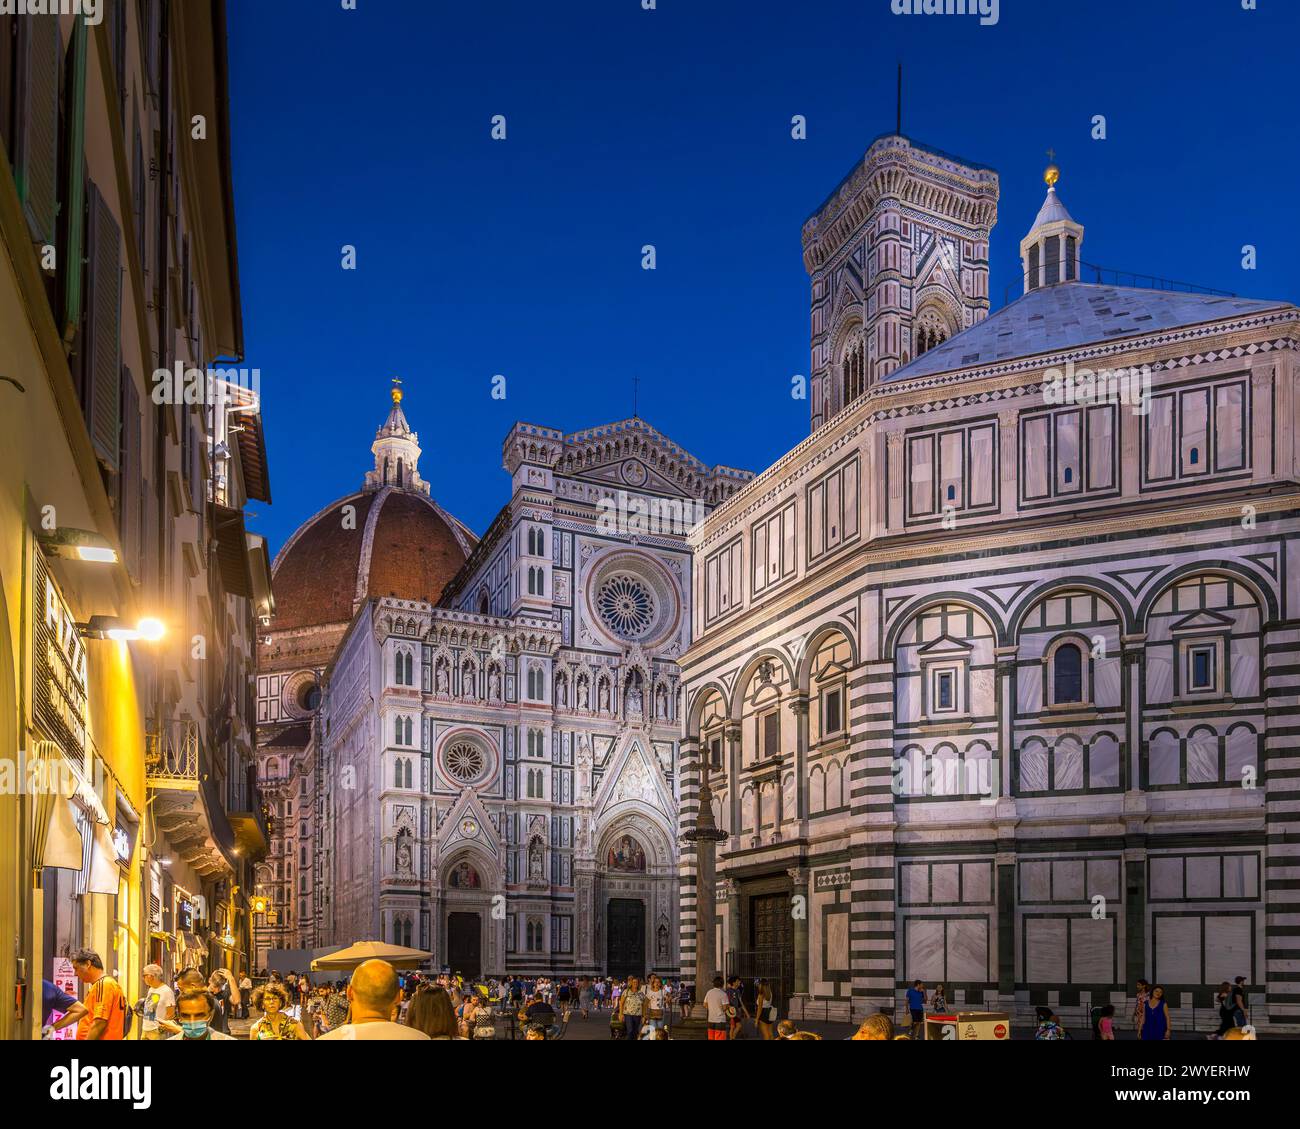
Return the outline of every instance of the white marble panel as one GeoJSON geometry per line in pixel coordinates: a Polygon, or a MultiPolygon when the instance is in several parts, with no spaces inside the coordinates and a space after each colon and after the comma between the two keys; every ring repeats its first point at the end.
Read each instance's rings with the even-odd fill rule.
{"type": "Polygon", "coordinates": [[[1178,784],[1180,777],[1180,756],[1179,741],[1172,732],[1163,731],[1148,743],[1148,765],[1149,783],[1153,785],[1178,784]]]}
{"type": "Polygon", "coordinates": [[[1186,858],[1186,883],[1187,897],[1192,900],[1216,899],[1221,896],[1220,871],[1220,855],[1191,855],[1186,858]]]}
{"type": "Polygon", "coordinates": [[[947,935],[947,962],[946,975],[948,979],[959,981],[983,981],[989,977],[988,938],[988,922],[984,919],[963,919],[948,922],[947,935]]]}
{"type": "Polygon", "coordinates": [[[963,902],[967,904],[986,904],[992,901],[991,879],[992,867],[986,862],[962,864],[963,902]]]}
{"type": "Polygon", "coordinates": [[[1229,686],[1234,697],[1243,698],[1253,697],[1259,693],[1259,647],[1258,640],[1254,638],[1234,639],[1228,677],[1229,686]]]}
{"type": "Polygon", "coordinates": [[[827,972],[846,972],[850,970],[849,946],[849,934],[850,914],[846,912],[835,912],[826,917],[827,972]]]}
{"type": "Polygon", "coordinates": [[[1019,792],[1039,792],[1046,791],[1048,787],[1048,754],[1044,745],[1036,741],[1021,747],[1019,758],[1019,792]]]}
{"type": "Polygon", "coordinates": [[[928,870],[928,864],[914,864],[910,863],[901,865],[901,876],[902,898],[904,904],[925,904],[929,903],[928,870]]]}
{"type": "Polygon", "coordinates": [[[1108,734],[1092,739],[1089,749],[1089,786],[1093,788],[1113,788],[1120,786],[1120,767],[1119,746],[1116,740],[1108,734]]]}
{"type": "Polygon", "coordinates": [[[1115,982],[1115,918],[1109,917],[1098,920],[1088,917],[1072,919],[1070,923],[1071,941],[1071,972],[1070,979],[1072,983],[1110,984],[1115,982]]]}
{"type": "Polygon", "coordinates": [[[1068,918],[1025,918],[1023,922],[1024,927],[1026,960],[1025,978],[1027,982],[1059,984],[1065,983],[1067,976],[1067,938],[1068,918]]]}
{"type": "Polygon", "coordinates": [[[1238,784],[1244,779],[1243,770],[1248,767],[1257,769],[1258,739],[1257,734],[1243,727],[1239,727],[1231,732],[1226,739],[1225,778],[1229,783],[1238,784]]]}
{"type": "Polygon", "coordinates": [[[1187,783],[1207,783],[1219,780],[1218,761],[1218,737],[1204,730],[1187,739],[1187,783]]]}
{"type": "Polygon", "coordinates": [[[1095,704],[1102,708],[1115,708],[1121,704],[1122,696],[1121,689],[1123,665],[1118,650],[1117,643],[1107,638],[1107,657],[1094,660],[1093,667],[1093,699],[1095,704]]]}
{"type": "Polygon", "coordinates": [[[1181,857],[1171,857],[1151,856],[1149,861],[1150,877],[1150,887],[1149,896],[1151,900],[1181,900],[1183,896],[1183,862],[1181,857]]]}
{"type": "Polygon", "coordinates": [[[1042,668],[1040,664],[1019,667],[1017,673],[1017,702],[1020,713],[1038,713],[1043,707],[1042,692],[1042,668]]]}
{"type": "Polygon", "coordinates": [[[921,685],[919,675],[912,675],[896,679],[896,701],[895,710],[897,719],[901,721],[916,721],[919,717],[919,707],[921,685]]]}
{"type": "Polygon", "coordinates": [[[1224,883],[1223,896],[1227,898],[1255,898],[1259,897],[1258,882],[1258,857],[1251,855],[1229,855],[1223,859],[1223,875],[1224,883]]]}
{"type": "Polygon", "coordinates": [[[1083,758],[1082,747],[1078,741],[1073,738],[1062,738],[1056,743],[1053,753],[1055,774],[1054,787],[1057,791],[1075,790],[1083,788],[1083,758]]]}
{"type": "Polygon", "coordinates": [[[1020,900],[1025,901],[1040,902],[1050,900],[1050,871],[1051,863],[1047,861],[1031,861],[1020,863],[1020,900]]]}
{"type": "Polygon", "coordinates": [[[1225,917],[1206,917],[1205,924],[1206,954],[1206,983],[1212,983],[1234,980],[1236,976],[1244,975],[1252,979],[1253,955],[1251,948],[1251,931],[1252,919],[1248,917],[1225,917]]]}
{"type": "Polygon", "coordinates": [[[940,919],[911,917],[906,920],[905,928],[907,949],[905,978],[910,981],[916,979],[932,981],[944,979],[944,922],[940,919]]]}
{"type": "Polygon", "coordinates": [[[958,877],[958,864],[935,864],[932,868],[932,898],[937,903],[955,903],[959,901],[958,877]]]}
{"type": "Polygon", "coordinates": [[[1089,901],[1099,893],[1109,901],[1118,901],[1120,894],[1120,859],[1094,859],[1087,862],[1087,897],[1089,901]]]}
{"type": "Polygon", "coordinates": [[[971,713],[978,715],[985,716],[993,713],[995,708],[995,667],[984,667],[986,668],[972,670],[970,675],[971,699],[968,707],[971,713]]]}
{"type": "Polygon", "coordinates": [[[1164,703],[1171,701],[1173,685],[1172,648],[1165,646],[1153,647],[1149,646],[1147,650],[1146,675],[1146,698],[1149,703],[1164,703]]]}
{"type": "Polygon", "coordinates": [[[1181,917],[1169,915],[1153,915],[1154,936],[1155,978],[1165,983],[1199,984],[1201,980],[1201,922],[1199,916],[1181,917]]]}
{"type": "Polygon", "coordinates": [[[1085,902],[1085,863],[1083,859],[1055,861],[1052,864],[1052,897],[1054,901],[1085,902]]]}

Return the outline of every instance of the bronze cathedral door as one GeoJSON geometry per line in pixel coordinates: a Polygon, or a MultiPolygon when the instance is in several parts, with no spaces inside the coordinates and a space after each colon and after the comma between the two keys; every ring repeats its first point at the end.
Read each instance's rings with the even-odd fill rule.
{"type": "Polygon", "coordinates": [[[454,912],[447,915],[447,954],[446,963],[451,972],[461,974],[468,979],[478,978],[482,974],[481,959],[481,916],[477,913],[454,912]]]}
{"type": "Polygon", "coordinates": [[[611,899],[608,904],[607,921],[607,973],[616,978],[625,978],[632,975],[644,978],[647,971],[645,941],[645,906],[643,901],[628,899],[611,899]]]}

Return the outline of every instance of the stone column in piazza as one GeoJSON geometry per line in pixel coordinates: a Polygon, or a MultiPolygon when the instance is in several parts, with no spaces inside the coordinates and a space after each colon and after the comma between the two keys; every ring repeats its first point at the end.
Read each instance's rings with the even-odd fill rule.
{"type": "Polygon", "coordinates": [[[715,947],[716,927],[716,846],[726,835],[716,827],[713,815],[712,794],[708,781],[709,768],[704,753],[698,755],[700,785],[695,826],[687,830],[684,837],[696,846],[696,953],[694,1006],[691,1019],[707,1021],[707,1011],[703,1001],[717,971],[715,947]]]}
{"type": "Polygon", "coordinates": [[[810,996],[809,937],[809,919],[812,910],[809,887],[810,872],[807,868],[800,867],[787,870],[792,882],[792,908],[794,912],[793,931],[793,961],[794,965],[791,1007],[792,1018],[802,1018],[804,1005],[810,996]]]}

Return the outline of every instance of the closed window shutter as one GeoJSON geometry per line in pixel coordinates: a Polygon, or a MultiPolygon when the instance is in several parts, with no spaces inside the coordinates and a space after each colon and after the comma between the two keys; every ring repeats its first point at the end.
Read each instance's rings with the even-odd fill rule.
{"type": "Polygon", "coordinates": [[[126,566],[133,581],[139,584],[143,578],[141,563],[143,520],[143,497],[141,455],[141,430],[139,410],[139,397],[129,370],[123,368],[121,375],[122,388],[121,467],[119,494],[119,534],[126,566]]]}
{"type": "Polygon", "coordinates": [[[63,256],[64,305],[63,338],[71,350],[82,318],[83,301],[81,264],[86,255],[84,218],[85,214],[85,115],[88,32],[84,17],[75,21],[68,59],[67,78],[68,91],[65,100],[65,153],[63,182],[66,240],[63,256]]]}
{"type": "Polygon", "coordinates": [[[120,267],[120,231],[105,199],[92,182],[89,187],[89,230],[88,247],[89,277],[86,330],[82,345],[86,401],[86,419],[96,453],[114,471],[118,470],[121,382],[119,325],[121,284],[120,267]]]}
{"type": "Polygon", "coordinates": [[[34,242],[52,245],[56,240],[59,119],[59,85],[61,66],[61,45],[59,21],[48,18],[27,18],[19,21],[18,44],[18,98],[14,169],[17,187],[34,242]]]}

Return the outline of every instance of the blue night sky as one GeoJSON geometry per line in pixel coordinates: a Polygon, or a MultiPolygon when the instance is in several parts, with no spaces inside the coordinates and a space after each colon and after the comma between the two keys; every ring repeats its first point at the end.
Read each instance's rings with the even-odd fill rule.
{"type": "Polygon", "coordinates": [[[888,0],[663,0],[649,13],[635,0],[359,0],[359,11],[343,11],[337,0],[229,0],[234,166],[247,365],[261,368],[273,498],[249,525],[278,547],[305,517],[361,484],[393,374],[405,379],[407,413],[425,448],[420,467],[438,501],[481,534],[509,494],[500,444],[515,419],[573,431],[631,415],[633,377],[640,377],[640,415],[706,462],[761,470],[808,434],[808,403],[790,398],[791,376],[809,371],[808,285],[800,253],[800,227],[877,136],[894,130],[896,62],[905,64],[904,134],[1001,172],[1002,196],[992,247],[993,308],[1019,276],[1018,245],[1042,202],[1045,150],[1056,148],[1062,199],[1087,230],[1082,257],[1093,263],[1264,297],[1298,299],[1294,57],[1300,2],[1264,0],[1251,12],[1232,0],[1002,0],[999,24],[982,28],[975,17],[893,16],[888,0]],[[1090,140],[1092,115],[1107,115],[1109,140],[1090,140]],[[490,118],[507,116],[508,141],[490,140],[490,118]],[[357,246],[359,270],[340,269],[342,245],[357,246]],[[808,140],[791,140],[792,115],[808,117],[808,140]],[[1258,246],[1258,270],[1242,271],[1241,247],[1258,246]],[[658,270],[641,270],[641,246],[657,247],[658,270]],[[509,398],[492,400],[490,380],[504,373],[509,398]]]}

